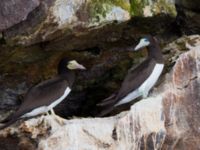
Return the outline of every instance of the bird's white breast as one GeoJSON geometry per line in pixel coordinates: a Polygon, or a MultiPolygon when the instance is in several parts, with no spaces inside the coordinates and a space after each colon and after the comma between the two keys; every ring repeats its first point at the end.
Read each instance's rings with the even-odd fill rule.
{"type": "Polygon", "coordinates": [[[141,95],[138,89],[137,89],[133,91],[126,96],[116,104],[115,105],[115,106],[119,106],[119,105],[127,103],[137,98],[141,95]]]}
{"type": "Polygon", "coordinates": [[[37,115],[47,112],[53,108],[57,105],[63,100],[67,97],[71,90],[69,87],[67,87],[63,95],[48,106],[42,106],[35,109],[23,115],[21,118],[28,117],[36,116],[37,115]]]}
{"type": "Polygon", "coordinates": [[[127,103],[137,98],[142,95],[144,96],[144,97],[148,95],[148,93],[153,86],[154,86],[158,79],[161,74],[164,67],[164,64],[156,64],[151,74],[150,75],[143,83],[139,88],[135,90],[130,93],[116,104],[114,105],[116,106],[127,103]],[[146,94],[145,96],[142,94],[146,94]]]}
{"type": "Polygon", "coordinates": [[[161,74],[164,67],[164,64],[156,64],[151,74],[150,75],[139,88],[139,91],[144,91],[148,93],[150,89],[154,86],[161,74]]]}

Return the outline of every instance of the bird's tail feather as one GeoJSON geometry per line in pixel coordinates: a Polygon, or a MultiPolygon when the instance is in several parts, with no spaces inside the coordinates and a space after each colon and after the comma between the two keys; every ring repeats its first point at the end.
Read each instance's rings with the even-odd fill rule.
{"type": "Polygon", "coordinates": [[[103,117],[107,115],[112,112],[115,108],[115,106],[114,106],[116,103],[116,94],[115,93],[113,94],[109,97],[103,100],[101,103],[97,104],[97,106],[101,109],[96,116],[99,117],[103,117]]]}
{"type": "Polygon", "coordinates": [[[13,119],[7,122],[1,126],[0,125],[0,130],[1,130],[9,126],[18,120],[19,119],[13,119]]]}
{"type": "Polygon", "coordinates": [[[102,111],[99,111],[101,112],[96,115],[98,117],[104,117],[105,116],[114,110],[114,106],[113,105],[109,105],[108,107],[102,109],[102,111]]]}
{"type": "Polygon", "coordinates": [[[98,103],[97,106],[104,106],[108,105],[113,104],[115,100],[116,94],[113,94],[107,98],[103,100],[101,101],[103,102],[98,103]]]}
{"type": "Polygon", "coordinates": [[[14,115],[11,115],[6,118],[0,121],[1,124],[4,124],[10,121],[11,119],[12,121],[12,116],[14,115]]]}
{"type": "Polygon", "coordinates": [[[134,101],[139,97],[141,96],[141,93],[137,90],[133,92],[128,95],[117,103],[114,105],[117,106],[122,105],[128,103],[132,101],[134,101]]]}

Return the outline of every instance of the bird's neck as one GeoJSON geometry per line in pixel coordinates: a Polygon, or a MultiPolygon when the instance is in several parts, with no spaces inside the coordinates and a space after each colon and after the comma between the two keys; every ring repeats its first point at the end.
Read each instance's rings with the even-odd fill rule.
{"type": "Polygon", "coordinates": [[[64,78],[67,79],[68,83],[69,81],[69,85],[71,88],[75,80],[75,71],[69,70],[71,71],[67,71],[59,74],[60,75],[64,78]]]}
{"type": "Polygon", "coordinates": [[[148,51],[148,57],[151,58],[155,59],[158,63],[164,63],[164,61],[161,50],[158,44],[153,44],[147,47],[148,51]]]}

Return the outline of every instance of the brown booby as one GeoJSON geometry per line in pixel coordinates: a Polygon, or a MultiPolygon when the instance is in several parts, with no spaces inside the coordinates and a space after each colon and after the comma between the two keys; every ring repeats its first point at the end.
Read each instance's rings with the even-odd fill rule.
{"type": "Polygon", "coordinates": [[[104,116],[110,112],[117,106],[130,102],[139,97],[142,96],[145,98],[147,97],[149,92],[153,86],[154,86],[161,74],[164,67],[164,60],[162,56],[161,50],[159,46],[158,42],[156,38],[151,36],[147,36],[143,38],[142,38],[139,43],[134,49],[134,51],[137,51],[145,47],[147,47],[148,53],[148,55],[145,61],[144,61],[138,66],[134,69],[133,67],[129,70],[118,92],[103,100],[101,103],[97,104],[97,106],[101,106],[105,108],[103,111],[98,114],[98,116],[104,116]]]}
{"type": "Polygon", "coordinates": [[[69,61],[65,58],[64,58],[59,62],[58,67],[58,75],[54,77],[51,79],[44,81],[33,87],[28,91],[24,98],[23,102],[19,108],[15,113],[4,120],[0,123],[5,123],[4,125],[0,127],[0,129],[3,129],[7,127],[15,122],[20,119],[33,117],[47,112],[51,110],[53,114],[53,108],[61,102],[67,97],[70,92],[75,79],[75,70],[84,69],[85,69],[85,67],[81,65],[74,60],[69,61]]]}

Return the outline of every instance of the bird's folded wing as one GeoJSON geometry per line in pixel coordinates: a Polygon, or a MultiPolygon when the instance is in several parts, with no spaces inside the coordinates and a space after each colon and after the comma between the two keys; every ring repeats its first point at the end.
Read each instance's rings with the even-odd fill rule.
{"type": "Polygon", "coordinates": [[[124,80],[118,93],[116,97],[116,103],[129,94],[138,88],[149,76],[152,72],[156,62],[152,59],[146,59],[144,62],[134,69],[130,69],[124,80]]]}
{"type": "Polygon", "coordinates": [[[30,89],[25,96],[24,101],[21,105],[20,107],[14,114],[11,118],[17,118],[23,115],[24,114],[29,112],[36,108],[43,106],[47,106],[49,105],[63,95],[66,89],[68,84],[67,80],[66,80],[59,78],[55,78],[48,80],[37,85],[30,89]]]}
{"type": "Polygon", "coordinates": [[[115,93],[113,94],[107,98],[103,100],[99,103],[98,102],[97,106],[103,106],[111,104],[114,102],[113,99],[114,101],[117,93],[115,93]]]}

